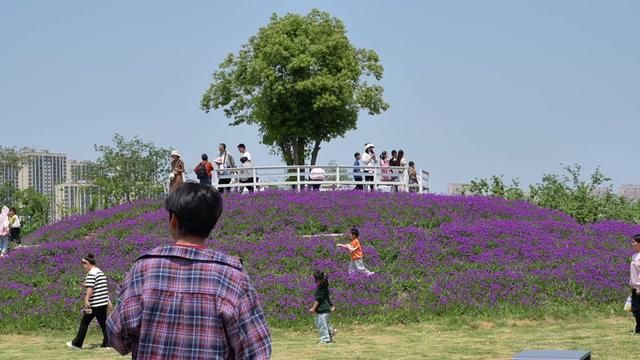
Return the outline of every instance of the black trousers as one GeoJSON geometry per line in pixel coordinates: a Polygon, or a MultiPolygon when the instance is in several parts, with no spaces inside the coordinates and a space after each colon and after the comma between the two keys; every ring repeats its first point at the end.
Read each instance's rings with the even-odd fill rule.
{"type": "Polygon", "coordinates": [[[632,302],[632,312],[635,318],[636,322],[635,331],[636,333],[640,333],[640,294],[637,290],[633,289],[632,292],[631,296],[632,302]]]}
{"type": "Polygon", "coordinates": [[[104,306],[94,307],[93,306],[91,314],[84,314],[81,321],[77,336],[76,336],[72,342],[73,345],[81,348],[84,342],[88,328],[90,324],[94,317],[96,317],[100,326],[102,330],[103,336],[103,340],[101,346],[106,348],[109,344],[106,326],[107,314],[107,305],[104,306]]]}
{"type": "MultiPolygon", "coordinates": [[[[374,180],[374,176],[372,175],[365,175],[365,181],[368,182],[373,182],[374,180]]],[[[369,185],[371,190],[375,189],[374,188],[374,185],[372,184],[370,185],[369,185]]]]}
{"type": "MultiPolygon", "coordinates": [[[[249,193],[253,193],[254,191],[254,187],[252,186],[246,185],[244,186],[248,189],[249,193]]],[[[240,183],[253,183],[253,179],[249,179],[247,180],[239,180],[240,183]]]]}
{"type": "MultiPolygon", "coordinates": [[[[220,185],[225,184],[223,185],[230,184],[231,182],[231,178],[228,178],[224,179],[220,179],[218,180],[218,184],[220,185]]],[[[218,190],[220,193],[224,193],[226,189],[228,191],[230,191],[232,189],[227,187],[228,188],[218,188],[218,190]]]]}
{"type": "Polygon", "coordinates": [[[199,178],[199,180],[200,184],[207,185],[211,186],[212,185],[212,181],[211,177],[206,177],[208,178],[199,178]]]}
{"type": "Polygon", "coordinates": [[[21,228],[10,228],[10,241],[14,241],[18,244],[21,244],[21,235],[20,237],[21,228]]]}

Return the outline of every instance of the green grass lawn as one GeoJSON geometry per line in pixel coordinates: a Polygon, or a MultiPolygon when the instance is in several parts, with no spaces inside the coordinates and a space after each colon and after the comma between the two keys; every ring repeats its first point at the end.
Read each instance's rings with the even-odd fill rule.
{"type": "MultiPolygon", "coordinates": [[[[586,318],[582,322],[577,319],[561,320],[513,320],[469,321],[435,320],[416,324],[392,326],[375,325],[338,327],[338,333],[334,344],[322,345],[317,343],[317,336],[314,329],[299,332],[287,330],[273,329],[273,359],[510,359],[512,355],[524,349],[585,349],[593,351],[593,359],[640,359],[640,337],[630,333],[634,323],[632,316],[624,317],[612,315],[586,318]]],[[[84,347],[91,347],[80,351],[69,350],[64,344],[76,334],[70,333],[47,333],[39,335],[28,335],[6,334],[0,335],[0,359],[123,359],[115,351],[96,348],[100,341],[98,328],[92,327],[84,347]]]]}

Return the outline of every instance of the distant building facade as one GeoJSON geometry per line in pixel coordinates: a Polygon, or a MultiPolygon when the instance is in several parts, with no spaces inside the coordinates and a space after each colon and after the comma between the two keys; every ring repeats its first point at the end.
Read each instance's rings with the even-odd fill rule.
{"type": "Polygon", "coordinates": [[[75,214],[83,214],[95,207],[94,201],[97,191],[96,187],[88,183],[72,183],[68,182],[66,183],[56,185],[55,192],[55,208],[53,220],[57,221],[67,216],[75,214]]]}
{"type": "Polygon", "coordinates": [[[19,190],[32,189],[48,198],[50,203],[49,216],[50,221],[57,220],[71,214],[81,214],[85,213],[95,206],[94,202],[97,192],[95,187],[89,181],[89,171],[91,163],[86,161],[69,160],[66,154],[28,148],[24,148],[17,151],[21,160],[19,166],[0,159],[0,185],[9,184],[19,190]]]}
{"type": "Polygon", "coordinates": [[[469,185],[468,184],[462,183],[449,183],[448,186],[448,195],[462,195],[464,194],[465,186],[469,185]]]}
{"type": "Polygon", "coordinates": [[[53,197],[55,186],[65,182],[67,178],[67,155],[63,153],[52,153],[46,150],[23,149],[20,154],[26,158],[22,167],[19,171],[19,179],[18,188],[22,190],[31,188],[40,193],[47,196],[53,197]]]}
{"type": "Polygon", "coordinates": [[[72,183],[80,183],[89,181],[89,174],[91,162],[87,161],[67,160],[67,182],[72,183]]]}
{"type": "Polygon", "coordinates": [[[619,195],[629,200],[640,200],[640,184],[624,184],[626,185],[621,185],[619,188],[619,195]]]}

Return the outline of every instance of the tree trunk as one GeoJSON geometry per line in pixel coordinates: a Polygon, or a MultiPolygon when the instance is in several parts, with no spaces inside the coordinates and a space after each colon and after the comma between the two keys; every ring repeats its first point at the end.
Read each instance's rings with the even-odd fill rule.
{"type": "Polygon", "coordinates": [[[305,142],[303,138],[297,138],[295,142],[294,154],[295,158],[295,165],[305,165],[305,142]]]}
{"type": "Polygon", "coordinates": [[[316,163],[318,154],[321,148],[320,146],[321,142],[321,140],[316,140],[311,154],[311,160],[310,165],[314,166],[316,163]]]}

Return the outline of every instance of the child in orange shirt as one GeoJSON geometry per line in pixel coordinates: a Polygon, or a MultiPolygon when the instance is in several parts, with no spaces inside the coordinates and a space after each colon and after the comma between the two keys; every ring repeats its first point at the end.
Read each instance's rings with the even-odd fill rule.
{"type": "Polygon", "coordinates": [[[349,250],[351,255],[351,260],[349,266],[349,273],[352,274],[358,272],[362,273],[368,276],[374,274],[374,273],[365,268],[363,261],[363,254],[361,246],[359,240],[359,230],[356,228],[352,228],[350,232],[351,242],[348,244],[337,244],[337,247],[341,247],[345,248],[349,250]]]}

